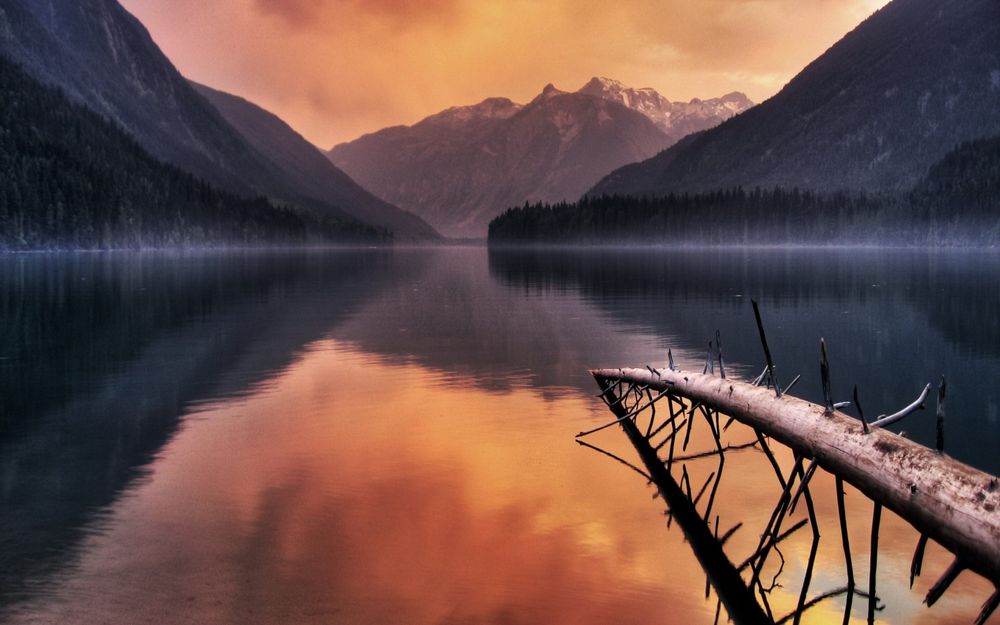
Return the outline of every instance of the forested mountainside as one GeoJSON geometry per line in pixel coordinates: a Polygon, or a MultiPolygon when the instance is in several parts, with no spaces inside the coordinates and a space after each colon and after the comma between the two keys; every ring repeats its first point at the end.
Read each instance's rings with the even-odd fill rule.
{"type": "MultiPolygon", "coordinates": [[[[913,193],[914,202],[944,205],[958,216],[970,213],[977,213],[987,216],[993,211],[1000,211],[1000,136],[963,143],[932,167],[927,177],[918,184],[913,193]]],[[[993,213],[999,219],[1000,213],[993,213]]]]}
{"type": "Polygon", "coordinates": [[[329,202],[356,218],[390,230],[396,235],[394,240],[433,241],[441,238],[436,230],[419,217],[375,197],[333,164],[322,152],[275,115],[240,97],[219,91],[203,85],[192,83],[196,90],[208,100],[247,140],[260,153],[267,154],[273,163],[306,194],[329,202]]]}
{"type": "Polygon", "coordinates": [[[777,95],[717,127],[685,140],[647,161],[623,167],[596,184],[589,195],[667,195],[671,193],[775,186],[823,191],[899,192],[912,188],[932,164],[962,142],[1000,133],[1000,3],[995,0],[894,0],[867,19],[799,73],[777,95]]]}
{"type": "MultiPolygon", "coordinates": [[[[306,185],[289,175],[272,155],[258,150],[204,97],[194,89],[153,41],[145,27],[115,0],[0,0],[0,52],[20,65],[25,72],[43,84],[59,88],[72,101],[80,103],[117,124],[153,156],[229,192],[247,196],[264,195],[277,202],[307,208],[319,214],[340,219],[352,215],[372,224],[367,210],[401,212],[364,191],[351,181],[333,177],[306,185]],[[340,186],[341,195],[331,196],[317,190],[340,186]]],[[[400,235],[408,234],[403,227],[398,229],[400,235]]]]}
{"type": "Polygon", "coordinates": [[[16,65],[0,55],[0,249],[85,249],[346,242],[380,242],[392,239],[388,233],[353,220],[323,216],[273,205],[265,198],[248,199],[216,188],[173,166],[158,161],[116,125],[81,105],[69,101],[61,91],[39,84],[16,65]]]}
{"type": "Polygon", "coordinates": [[[909,192],[876,196],[859,193],[825,194],[795,189],[737,189],[697,194],[672,194],[664,196],[604,196],[583,198],[578,203],[540,204],[512,208],[491,223],[489,240],[492,245],[515,244],[602,244],[613,243],[742,245],[747,244],[778,245],[814,244],[825,245],[919,245],[1000,246],[1000,136],[964,144],[949,153],[909,192]]]}

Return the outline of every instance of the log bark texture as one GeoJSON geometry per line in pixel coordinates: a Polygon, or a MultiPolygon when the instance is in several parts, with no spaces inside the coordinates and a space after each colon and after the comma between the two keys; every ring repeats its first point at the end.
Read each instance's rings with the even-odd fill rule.
{"type": "Polygon", "coordinates": [[[683,371],[634,369],[605,369],[591,371],[603,389],[607,380],[644,384],[655,390],[672,389],[676,395],[717,408],[722,413],[779,441],[855,487],[876,502],[892,510],[916,528],[954,553],[962,565],[1000,585],[1000,489],[997,478],[886,430],[875,428],[865,435],[861,422],[839,411],[826,412],[823,406],[790,396],[776,397],[773,390],[730,379],[683,371]]]}

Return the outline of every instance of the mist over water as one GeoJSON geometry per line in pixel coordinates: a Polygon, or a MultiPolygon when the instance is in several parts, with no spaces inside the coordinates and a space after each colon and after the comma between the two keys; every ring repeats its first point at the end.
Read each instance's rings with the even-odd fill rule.
{"type": "MultiPolygon", "coordinates": [[[[749,301],[759,300],[782,382],[803,374],[793,394],[819,399],[818,340],[828,341],[835,399],[845,401],[856,383],[868,414],[894,412],[943,375],[948,379],[947,453],[967,463],[999,473],[1000,256],[976,252],[776,251],[489,251],[479,248],[256,253],[25,255],[0,260],[0,623],[107,622],[712,623],[716,604],[704,600],[704,577],[678,530],[668,531],[641,478],[573,442],[574,433],[609,420],[587,368],[665,363],[669,347],[683,368],[700,370],[708,342],[719,329],[729,371],[754,378],[764,364],[749,301]]],[[[928,611],[903,583],[915,535],[906,525],[889,519],[883,531],[885,622],[968,622],[985,596],[975,582],[928,611]]],[[[729,523],[766,517],[777,495],[751,456],[729,461],[723,512],[729,523]]],[[[934,444],[933,403],[898,426],[916,441],[934,444]]],[[[609,430],[599,443],[627,456],[620,432],[609,430]]],[[[801,568],[802,549],[789,545],[789,569],[801,568]]],[[[869,506],[857,505],[855,527],[865,531],[869,506]]],[[[829,563],[822,576],[835,580],[838,571],[829,563]]],[[[931,552],[927,569],[944,560],[931,552]]]]}

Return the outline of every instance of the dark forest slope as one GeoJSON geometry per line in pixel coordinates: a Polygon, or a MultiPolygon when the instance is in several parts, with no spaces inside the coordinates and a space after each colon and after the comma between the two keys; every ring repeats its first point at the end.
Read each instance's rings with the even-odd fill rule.
{"type": "Polygon", "coordinates": [[[264,195],[276,201],[308,208],[316,213],[333,217],[360,216],[365,222],[368,206],[384,209],[386,204],[358,189],[355,183],[335,178],[325,182],[328,188],[343,185],[342,206],[289,174],[272,156],[255,148],[215,107],[192,87],[157,46],[144,26],[115,0],[0,0],[0,52],[21,65],[29,75],[42,83],[61,89],[70,100],[81,103],[119,125],[152,155],[228,191],[244,195],[264,195]]]}
{"type": "Polygon", "coordinates": [[[894,0],[860,25],[803,70],[774,97],[713,129],[679,144],[646,161],[621,168],[597,184],[589,194],[660,195],[675,192],[778,186],[823,191],[845,190],[898,191],[912,188],[934,162],[960,143],[1000,133],[1000,3],[995,0],[894,0]]]}
{"type": "Polygon", "coordinates": [[[898,245],[953,245],[1000,246],[1000,136],[961,145],[931,167],[929,172],[910,192],[878,196],[842,193],[827,194],[779,189],[745,191],[741,189],[695,194],[673,194],[647,197],[619,196],[585,197],[575,204],[537,205],[510,209],[490,224],[490,244],[582,244],[636,242],[675,245],[694,244],[739,245],[743,244],[898,245]]]}
{"type": "Polygon", "coordinates": [[[0,249],[154,247],[230,244],[237,245],[318,242],[371,242],[385,240],[388,234],[352,220],[317,216],[274,206],[264,198],[246,199],[217,189],[170,165],[158,161],[119,128],[83,106],[69,101],[60,91],[38,84],[17,66],[0,56],[0,249]]]}
{"type": "Polygon", "coordinates": [[[268,156],[303,192],[339,207],[358,219],[390,229],[397,234],[396,240],[436,240],[441,236],[427,223],[415,215],[377,198],[359,185],[330,161],[326,156],[277,116],[242,98],[201,85],[191,83],[257,151],[268,156]]]}

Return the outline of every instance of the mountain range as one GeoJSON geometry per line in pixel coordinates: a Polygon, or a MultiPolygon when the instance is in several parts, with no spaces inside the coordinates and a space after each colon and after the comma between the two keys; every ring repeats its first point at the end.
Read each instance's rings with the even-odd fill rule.
{"type": "MultiPolygon", "coordinates": [[[[143,25],[114,0],[0,0],[0,48],[5,95],[0,161],[15,175],[2,180],[2,219],[19,226],[5,229],[2,246],[24,248],[66,236],[69,245],[104,246],[125,243],[314,241],[358,237],[366,241],[437,241],[441,233],[458,238],[482,238],[491,220],[509,207],[608,196],[697,197],[707,207],[717,197],[760,203],[756,189],[776,189],[771,197],[792,206],[803,197],[819,216],[831,197],[873,197],[857,201],[859,215],[874,206],[941,208],[955,192],[982,218],[993,208],[991,189],[974,182],[987,171],[975,155],[992,154],[996,144],[975,141],[1000,135],[1000,4],[995,0],[892,0],[806,67],[777,94],[756,107],[740,92],[713,99],[672,102],[651,88],[636,89],[606,78],[594,78],[574,93],[550,85],[525,105],[501,97],[450,108],[410,126],[389,127],[322,153],[277,116],[244,99],[185,79],[156,45],[143,25]],[[21,100],[46,104],[39,111],[26,108],[21,100]],[[275,238],[264,232],[269,222],[282,232],[275,238]],[[167,229],[160,237],[150,230],[157,222],[167,229]]],[[[660,221],[674,203],[658,203],[660,221]]]]}
{"type": "Polygon", "coordinates": [[[505,98],[490,98],[474,105],[450,108],[410,126],[390,127],[334,147],[328,154],[330,159],[354,179],[383,199],[417,214],[449,237],[483,237],[492,218],[508,207],[529,202],[577,199],[599,178],[619,166],[647,158],[672,145],[688,133],[714,126],[753,105],[745,96],[736,92],[718,99],[671,102],[652,89],[633,89],[611,79],[595,78],[572,94],[548,85],[531,102],[522,105],[505,98]]]}
{"type": "Polygon", "coordinates": [[[739,187],[780,187],[826,191],[849,190],[896,192],[912,189],[936,161],[962,142],[1000,133],[1000,4],[995,0],[894,0],[859,25],[799,73],[774,97],[713,129],[689,137],[651,159],[617,169],[594,186],[590,195],[662,195],[674,192],[698,192],[739,187]]]}
{"type": "Polygon", "coordinates": [[[289,128],[250,103],[234,101],[214,92],[205,95],[188,83],[156,45],[143,25],[114,0],[0,0],[0,52],[38,81],[57,88],[74,101],[84,105],[120,126],[154,157],[178,167],[222,189],[246,196],[264,195],[276,202],[297,206],[337,220],[352,219],[391,229],[398,239],[437,239],[437,233],[420,219],[375,197],[327,162],[308,154],[311,147],[289,128]],[[280,150],[268,149],[281,143],[280,150]]]}

